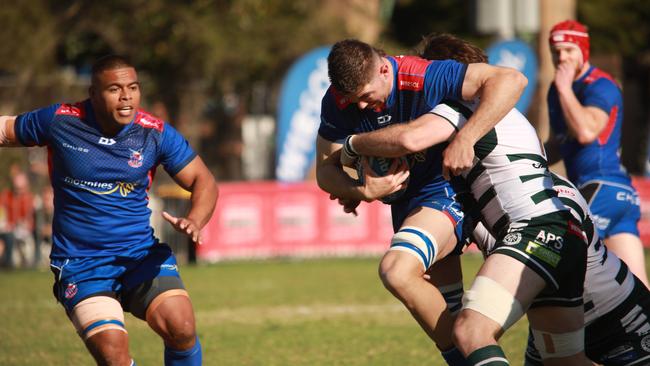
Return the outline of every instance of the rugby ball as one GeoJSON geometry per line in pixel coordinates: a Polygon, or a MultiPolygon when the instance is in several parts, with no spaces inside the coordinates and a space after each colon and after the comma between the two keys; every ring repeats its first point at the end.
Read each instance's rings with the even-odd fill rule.
{"type": "MultiPolygon", "coordinates": [[[[381,157],[367,156],[368,164],[372,171],[377,176],[386,176],[395,160],[400,160],[400,163],[404,162],[408,165],[408,159],[405,157],[391,158],[381,157]]],[[[398,200],[405,192],[406,188],[383,197],[379,199],[384,203],[391,204],[398,200]]],[[[356,166],[357,173],[359,181],[362,185],[364,182],[364,168],[361,163],[361,159],[358,159],[356,166]]],[[[408,177],[407,182],[408,184],[408,177]]]]}

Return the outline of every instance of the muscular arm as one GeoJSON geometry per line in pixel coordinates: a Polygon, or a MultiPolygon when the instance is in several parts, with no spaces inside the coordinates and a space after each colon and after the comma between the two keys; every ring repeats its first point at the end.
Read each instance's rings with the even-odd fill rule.
{"type": "Polygon", "coordinates": [[[201,242],[200,231],[209,220],[214,210],[218,196],[218,188],[215,179],[203,162],[201,158],[197,156],[177,174],[172,178],[182,187],[191,192],[191,206],[189,211],[185,218],[177,218],[163,212],[163,215],[177,230],[183,232],[192,237],[194,242],[201,242]]]}
{"type": "Polygon", "coordinates": [[[356,180],[352,179],[344,170],[340,162],[341,144],[334,143],[318,136],[317,143],[317,154],[316,171],[317,181],[320,188],[329,193],[333,197],[346,200],[361,201],[361,200],[369,202],[385,196],[405,188],[405,182],[409,174],[409,172],[406,166],[394,165],[386,176],[377,176],[369,172],[370,170],[365,159],[361,162],[364,164],[364,181],[363,185],[359,184],[356,180]]]}
{"type": "Polygon", "coordinates": [[[515,106],[528,82],[525,76],[516,70],[482,63],[468,65],[462,89],[462,96],[464,100],[472,100],[480,96],[480,104],[469,120],[461,130],[456,138],[469,138],[474,144],[489,131],[515,106]]]}
{"type": "Polygon", "coordinates": [[[434,145],[447,141],[454,133],[455,129],[448,121],[437,115],[431,113],[427,113],[414,120],[407,123],[393,125],[382,129],[366,133],[355,135],[351,142],[355,151],[361,155],[389,157],[397,157],[424,150],[434,145]]]}
{"type": "Polygon", "coordinates": [[[21,146],[18,141],[15,132],[14,128],[15,124],[16,116],[0,116],[0,147],[12,147],[21,146]]]}
{"type": "Polygon", "coordinates": [[[342,144],[335,143],[318,136],[317,139],[316,164],[316,171],[317,183],[321,189],[339,198],[358,200],[367,200],[360,185],[345,172],[340,162],[340,152],[342,144]]]}
{"type": "Polygon", "coordinates": [[[499,122],[515,105],[527,84],[527,78],[514,69],[499,67],[481,63],[476,63],[468,65],[462,88],[462,97],[466,100],[471,100],[480,97],[480,104],[469,120],[452,141],[444,153],[443,167],[454,175],[458,175],[463,170],[472,166],[474,156],[473,145],[499,122]]]}
{"type": "Polygon", "coordinates": [[[600,108],[592,106],[582,106],[571,88],[558,89],[558,95],[561,107],[569,132],[580,144],[585,145],[595,141],[605,127],[609,118],[608,114],[600,108]]]}

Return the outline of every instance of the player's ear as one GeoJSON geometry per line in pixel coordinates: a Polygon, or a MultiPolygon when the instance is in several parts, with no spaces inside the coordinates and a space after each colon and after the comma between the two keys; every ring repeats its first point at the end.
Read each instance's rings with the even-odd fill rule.
{"type": "Polygon", "coordinates": [[[388,64],[388,62],[385,58],[381,58],[381,61],[382,63],[380,67],[380,74],[385,75],[389,75],[390,71],[388,64]]]}

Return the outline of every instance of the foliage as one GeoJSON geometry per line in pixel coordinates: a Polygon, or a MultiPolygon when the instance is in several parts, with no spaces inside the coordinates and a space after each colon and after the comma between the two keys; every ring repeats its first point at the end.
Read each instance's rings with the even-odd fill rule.
{"type": "Polygon", "coordinates": [[[595,52],[619,54],[625,56],[634,56],[644,51],[650,51],[650,12],[650,2],[646,1],[626,0],[594,0],[590,1],[577,1],[578,19],[588,24],[592,48],[595,52]]]}

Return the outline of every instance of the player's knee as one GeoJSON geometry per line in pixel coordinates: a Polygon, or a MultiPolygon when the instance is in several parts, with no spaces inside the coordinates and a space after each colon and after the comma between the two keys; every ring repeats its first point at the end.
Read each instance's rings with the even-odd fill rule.
{"type": "Polygon", "coordinates": [[[423,273],[420,266],[413,261],[396,260],[389,253],[380,264],[379,274],[382,282],[389,291],[395,294],[402,293],[417,277],[421,278],[423,273]]]}
{"type": "Polygon", "coordinates": [[[531,331],[534,341],[535,347],[539,353],[542,359],[557,358],[563,358],[575,355],[584,351],[584,328],[581,328],[575,331],[563,333],[553,333],[537,330],[533,328],[531,331]]]}
{"type": "Polygon", "coordinates": [[[95,335],[108,330],[115,330],[126,334],[126,330],[124,324],[124,316],[122,308],[120,304],[116,299],[106,296],[93,296],[78,303],[73,309],[70,314],[70,318],[78,333],[82,339],[86,340],[95,335]]]}
{"type": "Polygon", "coordinates": [[[153,304],[147,312],[147,321],[161,336],[167,345],[177,349],[183,349],[191,347],[194,343],[196,336],[195,324],[192,307],[186,292],[180,293],[172,291],[168,291],[163,293],[153,300],[153,304]]]}
{"type": "Polygon", "coordinates": [[[185,316],[183,317],[174,317],[168,320],[167,327],[167,333],[164,337],[167,343],[176,344],[186,344],[191,343],[195,340],[196,336],[195,323],[193,318],[185,316]]]}
{"type": "Polygon", "coordinates": [[[381,262],[380,269],[380,277],[386,288],[393,292],[399,292],[413,283],[414,280],[422,279],[424,272],[432,265],[435,260],[438,247],[436,242],[432,235],[421,228],[413,227],[403,227],[392,237],[390,250],[381,262]]]}
{"type": "Polygon", "coordinates": [[[469,311],[461,311],[455,321],[452,330],[452,339],[459,349],[471,349],[484,346],[489,344],[493,344],[497,339],[499,334],[499,328],[476,313],[469,311]]]}

